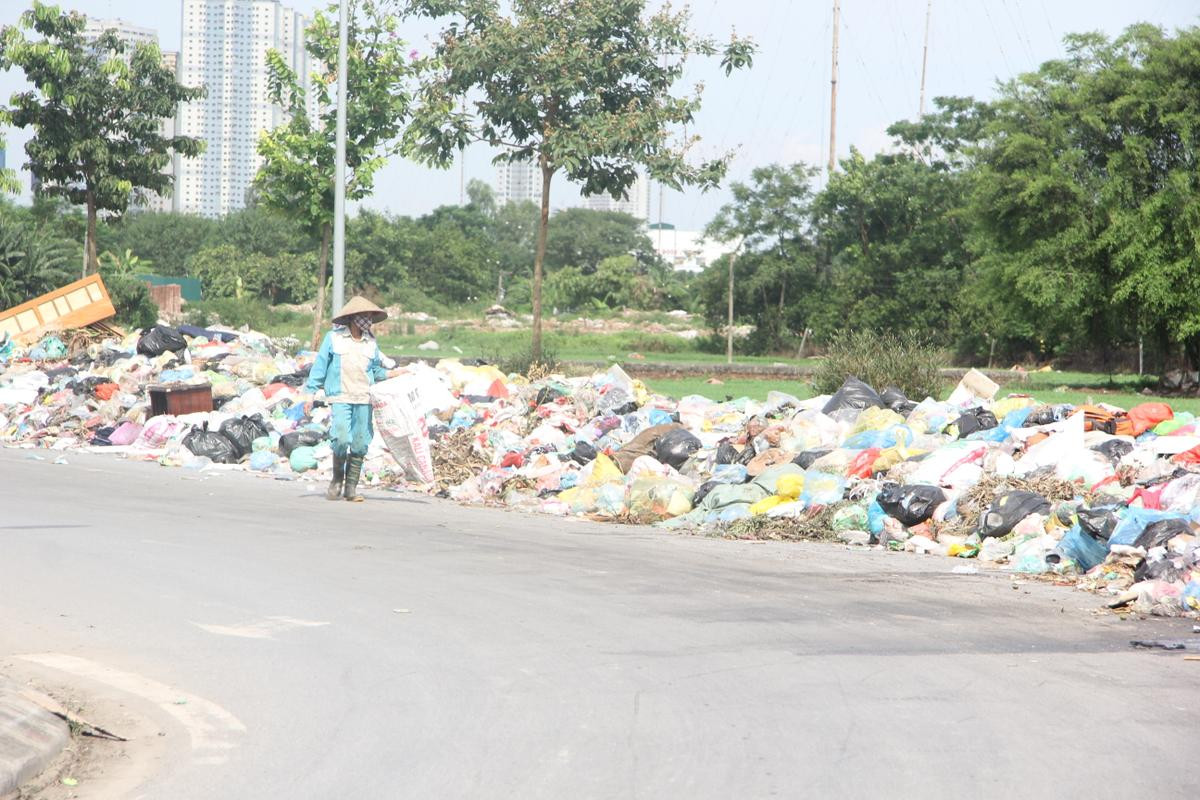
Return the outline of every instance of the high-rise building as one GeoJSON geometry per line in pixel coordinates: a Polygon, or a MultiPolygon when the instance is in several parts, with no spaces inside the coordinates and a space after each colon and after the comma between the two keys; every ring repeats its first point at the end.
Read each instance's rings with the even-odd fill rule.
{"type": "Polygon", "coordinates": [[[513,202],[530,201],[541,204],[541,178],[536,163],[530,160],[498,164],[497,169],[496,200],[501,205],[513,202]]]}
{"type": "MultiPolygon", "coordinates": [[[[178,210],[213,217],[243,208],[261,161],[256,150],[260,134],[286,121],[286,110],[270,102],[266,53],[278,50],[306,88],[311,65],[302,39],[309,20],[303,15],[283,6],[278,0],[182,0],[182,45],[179,57],[178,79],[186,86],[205,86],[208,95],[202,99],[185,104],[180,114],[179,133],[205,140],[205,151],[196,159],[180,159],[176,192],[178,210]]],[[[310,92],[308,112],[315,117],[317,109],[310,92]]]]}
{"type": "MultiPolygon", "coordinates": [[[[158,35],[155,29],[137,26],[121,19],[103,19],[87,17],[83,33],[85,39],[94,40],[107,30],[114,30],[129,49],[125,54],[127,64],[132,57],[132,49],[145,44],[158,44],[158,35]]],[[[164,195],[146,191],[140,193],[131,200],[130,207],[131,212],[150,211],[171,212],[175,206],[174,192],[164,195]]],[[[162,119],[160,134],[168,138],[175,136],[177,121],[175,117],[162,119]]],[[[162,53],[164,64],[173,74],[177,74],[177,54],[172,51],[162,53]]],[[[178,157],[174,155],[163,171],[170,176],[173,185],[177,174],[178,157]]]]}
{"type": "Polygon", "coordinates": [[[122,19],[105,19],[86,17],[83,35],[86,39],[94,40],[107,30],[115,30],[119,38],[132,48],[142,44],[158,44],[158,34],[156,29],[142,27],[134,25],[122,19]]]}
{"type": "Polygon", "coordinates": [[[588,209],[606,211],[616,211],[632,215],[644,223],[649,223],[650,213],[650,181],[644,174],[640,174],[629,188],[624,199],[614,199],[610,194],[604,194],[582,197],[582,206],[588,209]]]}

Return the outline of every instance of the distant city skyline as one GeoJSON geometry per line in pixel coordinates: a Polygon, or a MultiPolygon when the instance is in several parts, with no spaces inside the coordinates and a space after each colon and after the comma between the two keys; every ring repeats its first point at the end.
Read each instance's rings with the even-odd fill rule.
{"type": "MultiPolygon", "coordinates": [[[[702,81],[705,85],[703,107],[689,132],[702,136],[696,158],[732,151],[735,155],[725,185],[708,193],[691,190],[681,193],[650,186],[650,221],[663,220],[689,230],[701,229],[730,197],[729,182],[747,180],[752,169],[763,164],[803,162],[824,166],[828,150],[831,3],[748,0],[738,3],[697,0],[691,4],[695,29],[721,39],[733,28],[755,39],[760,49],[753,68],[726,78],[714,62],[690,64],[681,92],[702,81]]],[[[969,95],[984,99],[994,96],[995,84],[1064,54],[1061,38],[1067,33],[1097,30],[1114,37],[1131,24],[1144,20],[1170,29],[1198,24],[1198,8],[1189,0],[1151,0],[1136,4],[1114,0],[1009,0],[1000,4],[933,1],[926,96],[969,95]]],[[[917,115],[926,0],[841,0],[838,155],[845,158],[852,146],[869,155],[888,147],[887,125],[917,115]]],[[[361,205],[390,213],[420,215],[439,205],[460,202],[460,175],[495,184],[494,152],[476,144],[449,170],[433,170],[397,157],[377,174],[377,193],[361,205]]],[[[62,6],[104,19],[122,19],[136,26],[157,30],[164,51],[181,48],[183,2],[148,4],[141,0],[58,0],[62,6]]],[[[402,33],[417,51],[426,52],[434,23],[408,21],[402,33]]],[[[8,129],[9,166],[19,169],[24,162],[25,131],[8,129]]],[[[0,99],[24,88],[23,76],[12,71],[0,74],[0,99]]],[[[0,11],[0,25],[13,24],[28,2],[11,0],[0,11]]],[[[323,0],[291,0],[286,5],[305,16],[329,4],[323,0]]],[[[556,183],[551,201],[558,207],[576,204],[565,183],[556,183]]],[[[19,175],[28,193],[29,175],[19,175]]]]}

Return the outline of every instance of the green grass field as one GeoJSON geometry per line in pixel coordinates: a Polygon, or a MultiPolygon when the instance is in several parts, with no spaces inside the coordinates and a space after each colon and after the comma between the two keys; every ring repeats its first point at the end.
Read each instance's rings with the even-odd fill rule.
{"type": "MultiPolygon", "coordinates": [[[[640,359],[631,359],[629,354],[638,353],[648,362],[683,364],[725,364],[725,354],[698,350],[698,343],[672,334],[633,330],[604,333],[584,333],[549,330],[544,339],[547,353],[562,361],[594,361],[636,365],[640,359]]],[[[1150,400],[1162,400],[1177,410],[1200,414],[1200,398],[1163,398],[1144,395],[1139,392],[1156,384],[1155,376],[1115,375],[1058,371],[1028,373],[1026,377],[1003,384],[998,396],[1026,393],[1045,403],[1072,403],[1103,402],[1125,408],[1150,400]]],[[[482,330],[471,326],[447,324],[431,335],[382,335],[380,342],[386,353],[396,356],[503,359],[528,351],[529,330],[482,330]],[[438,351],[420,351],[416,346],[431,339],[439,343],[438,351]]],[[[707,376],[680,378],[657,378],[646,381],[653,391],[677,398],[694,394],[718,400],[742,397],[765,400],[771,390],[785,391],[802,399],[813,396],[814,388],[806,382],[771,379],[760,380],[732,378],[717,385],[706,383],[707,376]]],[[[311,333],[311,323],[294,314],[287,322],[265,327],[270,336],[293,335],[305,342],[311,333]]],[[[818,360],[781,357],[735,355],[734,364],[759,365],[778,363],[813,366],[818,360]]],[[[666,315],[638,317],[639,325],[671,322],[666,315]]],[[[953,386],[947,382],[946,395],[953,386]]]]}
{"type": "MultiPolygon", "coordinates": [[[[1126,408],[1148,401],[1167,402],[1176,412],[1187,411],[1200,416],[1200,398],[1172,398],[1152,397],[1129,391],[1119,391],[1123,383],[1118,383],[1115,389],[1110,387],[1107,375],[1092,375],[1085,373],[1039,373],[1048,379],[1004,385],[998,393],[998,398],[1011,394],[1029,394],[1041,402],[1051,404],[1063,403],[1080,404],[1092,402],[1101,402],[1126,408]],[[1050,381],[1049,376],[1062,378],[1070,375],[1070,381],[1050,381]],[[1056,388],[1045,388],[1051,384],[1056,388]]],[[[757,400],[765,400],[771,390],[789,393],[801,399],[812,397],[816,393],[810,383],[791,381],[730,379],[719,385],[709,385],[703,377],[676,379],[651,379],[645,382],[652,391],[678,398],[693,394],[720,400],[745,396],[757,400]]],[[[1124,381],[1125,386],[1137,381],[1124,381]]]]}

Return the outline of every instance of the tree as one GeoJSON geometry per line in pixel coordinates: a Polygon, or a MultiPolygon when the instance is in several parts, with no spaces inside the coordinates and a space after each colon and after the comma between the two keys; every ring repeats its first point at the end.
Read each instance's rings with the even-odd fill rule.
{"type": "Polygon", "coordinates": [[[603,260],[616,256],[633,255],[645,258],[654,252],[652,242],[644,231],[642,222],[627,213],[579,208],[571,208],[556,212],[553,217],[553,227],[548,231],[543,268],[548,271],[568,266],[575,266],[586,272],[594,272],[603,260]]]}
{"type": "Polygon", "coordinates": [[[271,254],[245,252],[228,244],[222,244],[197,252],[188,264],[191,275],[201,280],[207,298],[259,299],[272,303],[305,301],[312,296],[313,284],[311,257],[284,251],[271,254]]]}
{"type": "MultiPolygon", "coordinates": [[[[20,185],[15,173],[12,169],[6,167],[0,170],[0,195],[7,194],[14,194],[19,191],[20,185]]],[[[0,151],[7,151],[7,145],[4,136],[0,132],[0,151]]],[[[0,123],[7,122],[7,114],[0,110],[0,123]]]]}
{"type": "Polygon", "coordinates": [[[130,251],[145,262],[153,264],[155,273],[168,276],[182,276],[187,274],[187,260],[195,253],[209,246],[218,231],[227,227],[232,214],[219,221],[190,214],[144,212],[125,216],[119,219],[106,221],[98,227],[98,247],[118,253],[130,251]]]}
{"type": "Polygon", "coordinates": [[[503,150],[496,161],[536,161],[541,179],[541,212],[533,270],[533,359],[542,357],[542,289],[553,177],[559,173],[582,185],[584,193],[624,197],[644,167],[652,179],[676,189],[686,185],[715,186],[725,173],[728,156],[694,165],[685,158],[694,138],[678,140],[676,130],[691,122],[700,104],[699,93],[681,97],[672,94],[690,56],[720,56],[725,73],[751,64],[755,46],[734,34],[725,45],[690,32],[687,12],[676,13],[668,7],[645,17],[646,0],[512,0],[507,14],[498,0],[409,0],[409,11],[435,18],[455,17],[435,39],[436,68],[422,84],[408,139],[417,159],[446,166],[462,148],[475,141],[503,150]]]}
{"type": "Polygon", "coordinates": [[[56,236],[48,228],[34,224],[25,209],[16,209],[6,203],[0,209],[0,309],[17,305],[54,289],[70,281],[70,270],[78,251],[73,251],[70,243],[56,236]]]}
{"type": "MultiPolygon", "coordinates": [[[[338,25],[336,3],[325,13],[317,12],[305,35],[306,49],[317,68],[310,78],[319,112],[316,124],[310,117],[301,81],[277,51],[268,55],[270,93],[273,101],[287,109],[290,121],[261,136],[257,150],[264,160],[254,186],[264,205],[299,220],[306,232],[320,240],[317,301],[313,332],[314,348],[319,338],[325,312],[328,257],[334,210],[336,112],[339,99],[334,97],[337,77],[338,25]]],[[[346,199],[359,200],[372,193],[374,175],[397,150],[411,95],[409,81],[420,69],[420,62],[407,56],[404,42],[398,38],[399,19],[387,9],[388,0],[350,0],[348,32],[346,120],[346,199]]]]}
{"type": "Polygon", "coordinates": [[[29,168],[45,194],[62,196],[74,204],[87,207],[87,271],[97,270],[96,220],[99,209],[123,214],[136,191],[149,190],[163,195],[171,190],[171,177],[163,172],[173,153],[192,158],[201,152],[201,141],[187,136],[163,137],[161,121],[176,114],[179,104],[203,96],[203,89],[184,88],[165,65],[157,45],[140,45],[132,49],[111,29],[92,42],[82,36],[86,17],[35,0],[31,9],[22,14],[19,25],[6,27],[0,35],[0,68],[20,67],[33,88],[13,95],[7,113],[14,125],[36,129],[26,146],[29,168]],[[41,38],[26,39],[27,29],[41,38]]]}
{"type": "MultiPolygon", "coordinates": [[[[743,313],[757,320],[756,328],[763,340],[755,346],[766,351],[776,349],[782,344],[790,290],[797,296],[817,282],[815,246],[812,225],[812,191],[809,182],[820,172],[817,168],[799,163],[788,166],[772,165],[753,169],[750,184],[735,182],[731,187],[733,201],[721,208],[706,229],[706,235],[716,240],[731,243],[740,242],[742,247],[737,263],[749,308],[735,304],[743,313]]],[[[710,315],[710,320],[722,319],[728,300],[728,288],[726,284],[722,300],[710,315]]],[[[715,274],[726,275],[727,265],[723,259],[711,268],[715,274]]]]}

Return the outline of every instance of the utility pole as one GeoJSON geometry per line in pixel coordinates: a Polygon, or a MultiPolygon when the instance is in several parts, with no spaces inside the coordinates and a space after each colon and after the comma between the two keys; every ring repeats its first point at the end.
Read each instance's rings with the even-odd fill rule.
{"type": "Polygon", "coordinates": [[[733,357],[734,313],[734,264],[737,253],[744,242],[743,236],[729,255],[728,274],[728,307],[727,330],[727,363],[732,365],[733,357]]]}
{"type": "Polygon", "coordinates": [[[336,126],[334,226],[334,253],[332,306],[335,314],[344,304],[345,250],[345,193],[347,93],[348,6],[348,0],[339,0],[339,23],[336,126]]]}
{"type": "Polygon", "coordinates": [[[927,0],[927,10],[925,22],[924,41],[920,89],[919,112],[919,117],[923,117],[925,112],[925,96],[927,63],[929,44],[931,11],[932,7],[932,0],[927,0]]]}
{"type": "MultiPolygon", "coordinates": [[[[465,148],[460,148],[460,155],[459,159],[460,165],[460,206],[466,206],[465,183],[465,148]]],[[[462,112],[465,117],[466,111],[466,102],[464,98],[462,105],[462,112]]]]}
{"type": "Polygon", "coordinates": [[[836,166],[836,123],[837,113],[836,109],[838,73],[838,44],[840,21],[840,0],[834,0],[833,7],[832,50],[831,79],[831,99],[830,112],[831,116],[829,150],[828,172],[831,176],[836,166]]]}

